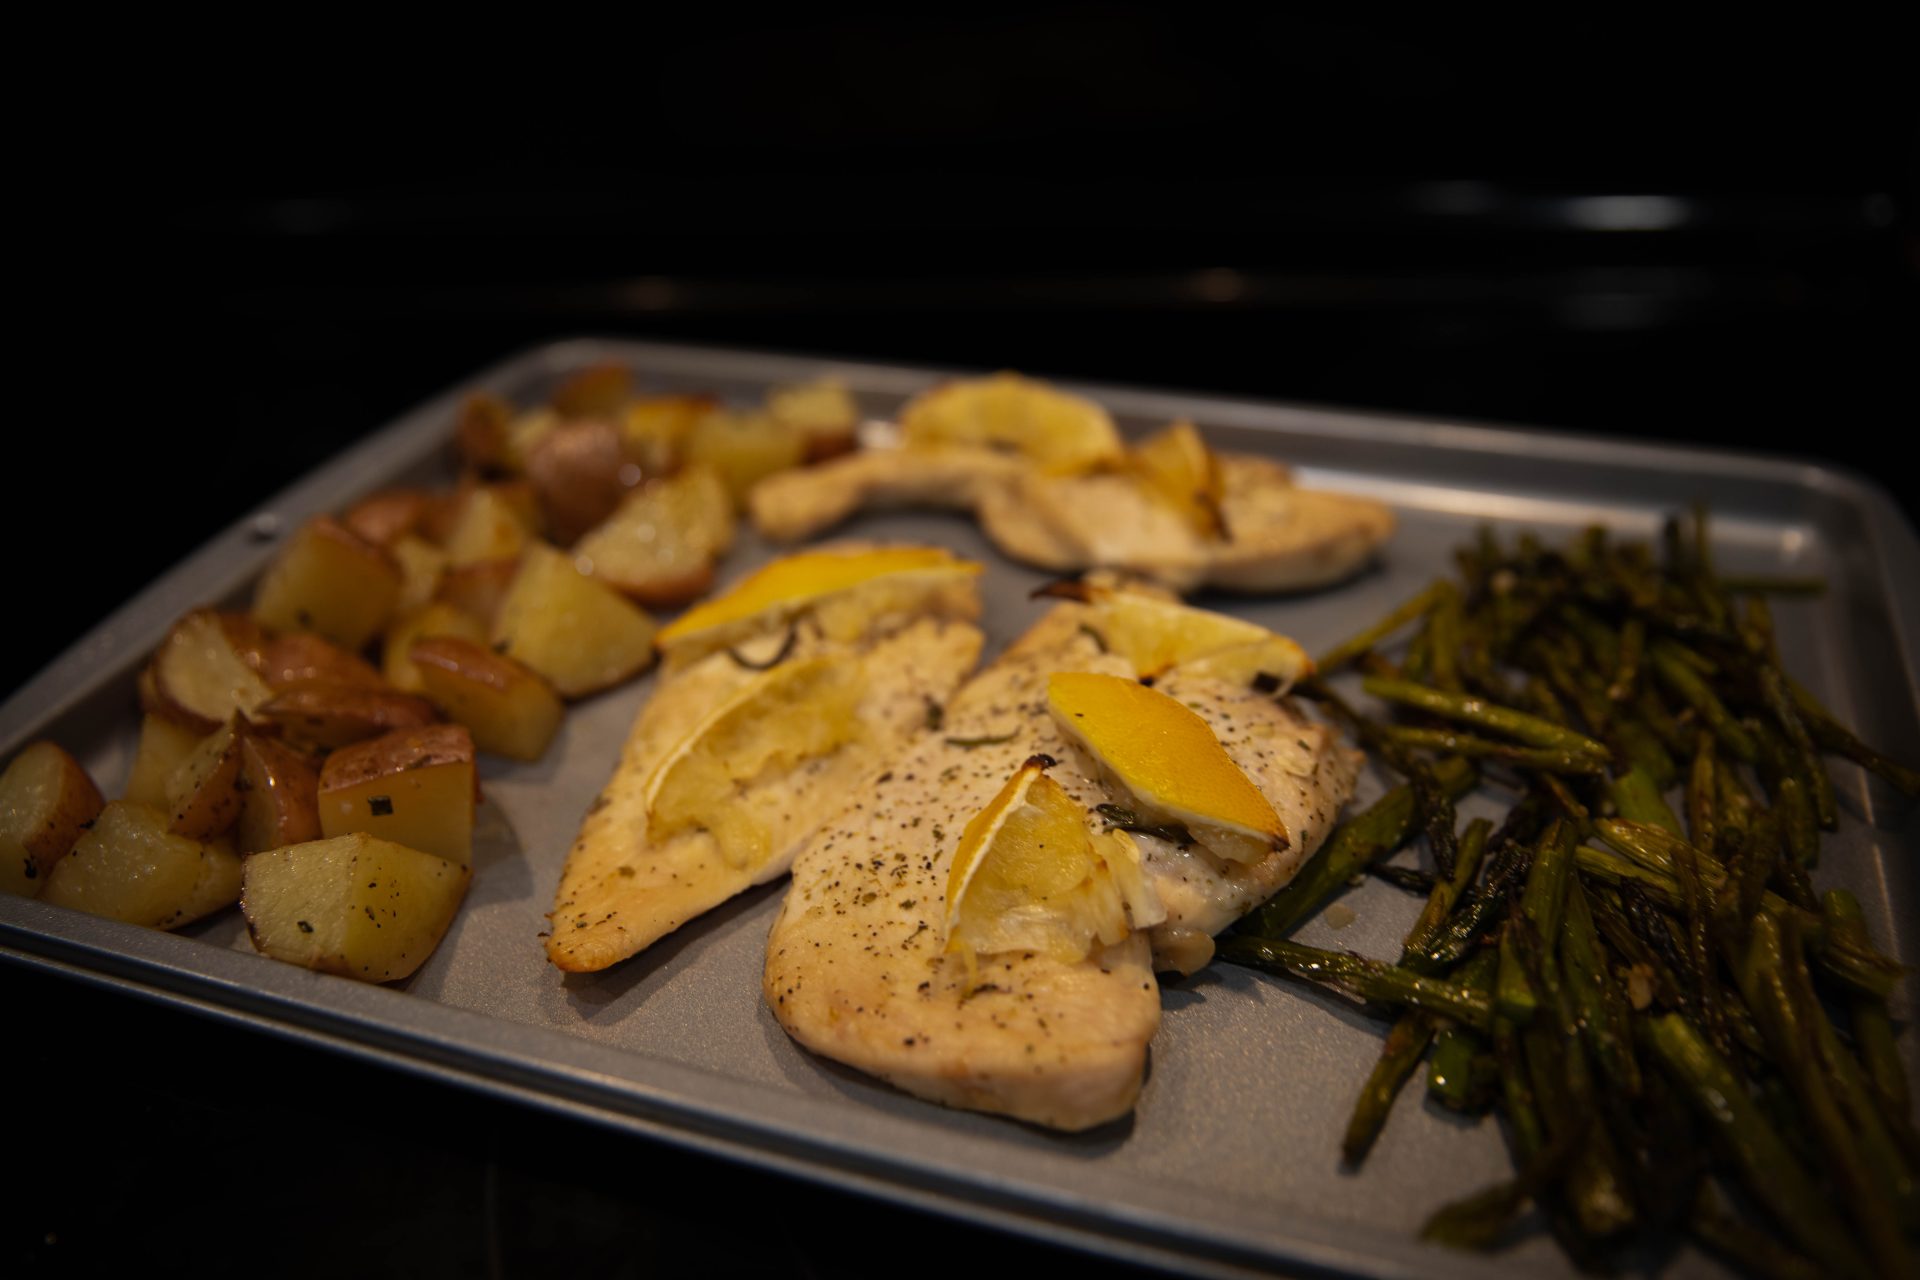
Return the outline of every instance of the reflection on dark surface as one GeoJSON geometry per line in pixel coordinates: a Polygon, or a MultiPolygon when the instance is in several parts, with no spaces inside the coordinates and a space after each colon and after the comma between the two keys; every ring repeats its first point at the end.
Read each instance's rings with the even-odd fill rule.
{"type": "MultiPolygon", "coordinates": [[[[369,67],[367,51],[313,76],[263,57],[199,77],[181,72],[116,118],[122,154],[59,186],[61,291],[49,318],[60,407],[26,476],[58,478],[62,526],[27,501],[11,506],[10,546],[60,545],[17,566],[16,600],[60,602],[13,629],[12,689],[137,588],[297,477],[451,383],[527,345],[576,334],[625,335],[1122,382],[1804,455],[1868,474],[1916,514],[1916,487],[1890,460],[1920,417],[1920,258],[1910,73],[1883,32],[1634,21],[1612,12],[1465,30],[1452,13],[1388,31],[1283,13],[1236,21],[1050,4],[1019,18],[660,17],[632,48],[569,29],[473,64],[369,67]],[[74,523],[89,534],[78,568],[65,538],[74,523]]],[[[559,1255],[591,1274],[656,1274],[648,1259],[699,1268],[686,1224],[732,1241],[720,1270],[772,1264],[818,1274],[870,1274],[891,1262],[884,1252],[835,1253],[846,1223],[925,1235],[927,1224],[822,1190],[790,1203],[774,1236],[737,1231],[701,1197],[802,1194],[649,1144],[633,1147],[528,1113],[90,995],[0,966],[9,1004],[55,1026],[64,1012],[228,1056],[129,1083],[88,1063],[113,1037],[49,1035],[32,1056],[6,1055],[13,1097],[77,1069],[100,1094],[126,1085],[125,1109],[80,1132],[77,1152],[119,1149],[125,1125],[161,1135],[106,1192],[132,1200],[204,1154],[269,1197],[244,1242],[293,1241],[316,1270],[534,1274],[559,1255]],[[319,1206],[389,1266],[292,1230],[319,1206]],[[225,1077],[272,1095],[264,1140],[245,1135],[253,1103],[203,1081],[225,1077]],[[405,1114],[358,1119],[339,1089],[402,1095],[405,1114]],[[408,1213],[343,1192],[371,1165],[408,1213]],[[398,1141],[354,1159],[328,1142],[370,1143],[391,1126],[398,1141]],[[501,1202],[523,1213],[499,1236],[501,1202]]],[[[110,1249],[115,1223],[90,1208],[35,1198],[12,1213],[0,1270],[21,1262],[81,1270],[78,1237],[110,1249]]],[[[939,1246],[959,1257],[993,1257],[998,1238],[939,1229],[939,1246]]],[[[71,1186],[94,1174],[78,1155],[59,1168],[71,1186]]]]}

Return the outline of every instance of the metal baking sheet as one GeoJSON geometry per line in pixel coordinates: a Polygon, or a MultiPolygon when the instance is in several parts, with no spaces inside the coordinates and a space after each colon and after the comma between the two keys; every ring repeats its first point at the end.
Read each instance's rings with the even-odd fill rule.
{"type": "MultiPolygon", "coordinates": [[[[540,937],[566,849],[651,682],[647,679],[575,707],[545,760],[524,766],[487,758],[472,893],[442,947],[404,987],[369,987],[257,957],[234,911],[175,935],[151,932],[0,894],[0,957],[680,1144],[1100,1252],[1204,1275],[1299,1271],[1376,1276],[1570,1276],[1573,1271],[1541,1233],[1490,1259],[1420,1245],[1416,1226],[1443,1199],[1504,1177],[1509,1161],[1496,1124],[1461,1124],[1408,1088],[1362,1173],[1341,1170],[1337,1143],[1353,1093],[1377,1053],[1384,1024],[1353,1006],[1226,965],[1168,985],[1147,1084],[1132,1118],[1071,1137],[922,1103],[796,1048],[760,1003],[763,940],[785,885],[762,886],[605,974],[565,977],[545,963],[540,937]]],[[[1204,600],[1288,633],[1316,652],[1450,568],[1448,552],[1486,522],[1560,538],[1592,522],[1651,537],[1664,513],[1702,498],[1716,511],[1715,550],[1728,572],[1822,574],[1826,594],[1777,606],[1787,664],[1868,738],[1910,760],[1920,756],[1920,543],[1881,492],[1860,480],[1793,461],[1082,384],[1132,432],[1190,416],[1219,448],[1271,453],[1296,465],[1307,483],[1377,496],[1397,507],[1401,524],[1378,569],[1338,588],[1290,598],[1204,600]]],[[[240,603],[286,529],[383,485],[449,480],[446,445],[455,406],[475,389],[528,400],[572,369],[608,359],[630,363],[650,390],[705,390],[750,403],[771,383],[834,374],[878,415],[948,371],[586,339],[539,348],[500,365],[410,414],[238,523],[123,608],[0,707],[0,759],[42,735],[72,749],[110,796],[123,788],[136,735],[134,674],[176,616],[202,602],[240,603]]],[[[1860,895],[1875,937],[1911,965],[1920,812],[1850,765],[1835,770],[1846,817],[1819,875],[1860,895]]],[[[845,533],[937,542],[985,560],[989,655],[1039,615],[1027,592],[1041,577],[1004,560],[960,517],[892,514],[859,519],[845,533]]],[[[1315,920],[1301,940],[1392,956],[1418,904],[1381,883],[1348,894],[1358,918],[1339,933],[1315,920]]],[[[729,580],[773,554],[749,535],[722,568],[729,580]]],[[[1714,1263],[1690,1254],[1672,1264],[1673,1275],[1717,1274],[1714,1263]]],[[[1913,1020],[1915,983],[1906,982],[1895,1015],[1913,1020]]],[[[1384,785],[1370,770],[1360,801],[1384,785]]]]}

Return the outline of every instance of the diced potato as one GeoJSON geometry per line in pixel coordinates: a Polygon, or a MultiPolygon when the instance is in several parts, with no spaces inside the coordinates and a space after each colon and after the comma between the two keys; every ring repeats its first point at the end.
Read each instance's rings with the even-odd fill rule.
{"type": "Polygon", "coordinates": [[[360,831],[470,867],[472,859],[472,837],[477,790],[473,738],[463,725],[437,725],[421,729],[403,730],[335,751],[326,759],[319,780],[321,834],[330,838],[360,831]]]}
{"type": "Polygon", "coordinates": [[[273,638],[266,647],[261,672],[269,686],[277,690],[293,685],[319,680],[377,686],[383,683],[380,673],[364,659],[317,635],[304,632],[287,632],[273,638]]]}
{"type": "Polygon", "coordinates": [[[167,781],[204,736],[185,726],[149,712],[143,718],[133,764],[123,798],[161,808],[168,807],[167,781]]]}
{"type": "Polygon", "coordinates": [[[241,753],[240,775],[242,804],[233,832],[234,844],[243,855],[317,839],[322,835],[318,805],[319,770],[306,755],[277,739],[255,730],[240,734],[241,753]]]}
{"type": "Polygon", "coordinates": [[[170,832],[203,842],[226,832],[240,814],[242,796],[239,787],[241,745],[233,723],[222,726],[197,743],[169,777],[166,785],[170,832]]]}
{"type": "Polygon", "coordinates": [[[504,472],[509,470],[508,426],[513,414],[511,406],[499,396],[481,392],[469,397],[462,406],[455,428],[455,443],[462,460],[470,467],[482,472],[504,472]]]}
{"type": "Polygon", "coordinates": [[[254,601],[253,616],[272,629],[316,632],[351,650],[360,651],[388,620],[400,590],[401,572],[391,554],[357,536],[336,520],[323,516],[308,522],[294,534],[260,582],[254,601]]]}
{"type": "Polygon", "coordinates": [[[38,741],[23,749],[0,775],[0,891],[31,897],[40,894],[53,865],[67,855],[88,824],[94,821],[104,805],[101,793],[82,767],[67,751],[50,741],[38,741]]]}
{"type": "Polygon", "coordinates": [[[619,425],[627,453],[638,464],[646,478],[663,477],[678,470],[685,462],[685,443],[698,422],[717,409],[719,401],[711,395],[669,395],[638,398],[629,402],[621,413],[619,425]]]}
{"type": "Polygon", "coordinates": [[[261,717],[281,726],[292,741],[331,750],[399,728],[420,727],[439,719],[428,700],[393,688],[346,684],[330,681],[314,681],[281,690],[259,710],[261,717]]]}
{"type": "Polygon", "coordinates": [[[415,642],[429,636],[454,636],[480,643],[486,642],[489,633],[487,624],[473,614],[445,601],[435,601],[406,614],[388,630],[383,647],[383,672],[389,684],[402,691],[420,693],[425,688],[408,654],[415,642]]]}
{"type": "Polygon", "coordinates": [[[859,416],[856,404],[844,384],[834,379],[822,379],[813,382],[773,388],[767,395],[766,406],[772,416],[794,429],[801,436],[803,460],[811,463],[851,451],[856,445],[859,416]]]}
{"type": "Polygon", "coordinates": [[[565,698],[578,698],[625,681],[646,668],[652,662],[655,625],[645,612],[607,586],[580,572],[569,556],[546,544],[530,545],[496,619],[492,634],[495,648],[538,672],[565,698]]]}
{"type": "Polygon", "coordinates": [[[435,594],[435,601],[452,606],[480,620],[484,628],[491,625],[518,569],[518,556],[512,559],[486,561],[450,568],[443,574],[435,594]]]}
{"type": "Polygon", "coordinates": [[[537,760],[545,751],[564,718],[564,706],[550,685],[538,674],[517,661],[470,641],[449,637],[432,637],[416,642],[409,654],[425,685],[426,693],[451,719],[469,728],[479,749],[516,759],[537,760]]]}
{"type": "Polygon", "coordinates": [[[799,429],[770,414],[717,412],[701,420],[685,444],[687,463],[711,465],[720,475],[736,510],[744,507],[747,493],[764,477],[800,465],[805,447],[799,429]]]}
{"type": "Polygon", "coordinates": [[[665,606],[687,602],[711,587],[717,560],[731,546],[735,516],[723,481],[709,466],[690,466],[667,480],[650,482],[629,496],[608,520],[582,538],[574,548],[575,562],[585,572],[644,605],[665,606]]]}
{"type": "Polygon", "coordinates": [[[487,485],[470,489],[460,498],[452,526],[443,545],[450,566],[455,568],[485,561],[514,559],[533,536],[536,517],[527,514],[505,486],[487,485]]]}
{"type": "Polygon", "coordinates": [[[149,927],[169,928],[188,923],[233,901],[233,896],[222,897],[222,886],[230,881],[238,894],[237,857],[225,839],[205,843],[169,832],[165,811],[126,800],[108,803],[70,851],[53,866],[41,897],[52,904],[149,927]]]}
{"type": "Polygon", "coordinates": [[[633,373],[627,366],[609,362],[588,367],[572,374],[558,387],[551,398],[551,404],[555,412],[566,418],[576,418],[611,415],[617,412],[633,392],[633,373]]]}
{"type": "Polygon", "coordinates": [[[258,853],[245,860],[241,903],[255,947],[266,956],[313,969],[371,982],[389,982],[410,977],[437,947],[453,920],[472,876],[469,869],[436,856],[360,833],[258,853]]]}
{"type": "Polygon", "coordinates": [[[264,647],[264,636],[256,649],[254,639],[259,633],[250,621],[211,610],[198,610],[179,620],[161,645],[153,661],[151,690],[143,690],[143,706],[151,713],[161,715],[203,735],[231,719],[235,712],[252,715],[273,693],[258,669],[264,647]]]}
{"type": "Polygon", "coordinates": [[[402,538],[416,535],[424,527],[435,504],[445,499],[424,489],[400,488],[376,492],[350,507],[341,520],[348,529],[366,541],[382,547],[392,548],[402,538]]]}
{"type": "Polygon", "coordinates": [[[401,570],[402,580],[395,607],[396,617],[413,611],[433,599],[447,565],[447,554],[438,546],[418,536],[408,534],[398,539],[390,549],[401,570]]]}
{"type": "Polygon", "coordinates": [[[640,468],[627,459],[618,430],[612,423],[596,418],[565,422],[548,434],[528,453],[526,473],[539,499],[546,528],[554,540],[566,546],[607,518],[617,507],[627,491],[640,481],[640,468]]]}

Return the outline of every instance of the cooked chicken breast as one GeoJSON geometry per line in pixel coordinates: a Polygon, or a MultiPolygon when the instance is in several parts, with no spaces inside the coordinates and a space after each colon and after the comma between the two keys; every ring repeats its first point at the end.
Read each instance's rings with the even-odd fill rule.
{"type": "Polygon", "coordinates": [[[1394,529],[1391,508],[1366,498],[1296,487],[1286,467],[1254,456],[1220,454],[1224,492],[1220,506],[1229,537],[1204,538],[1174,510],[1155,500],[1135,478],[1118,470],[1056,476],[1017,456],[980,449],[867,449],[811,468],[774,475],[752,490],[749,514],[762,535],[783,543],[808,538],[862,510],[931,506],[971,510],[1000,551],[1027,564],[1063,572],[1103,567],[1144,575],[1182,593],[1207,586],[1250,592],[1302,589],[1338,581],[1362,567],[1394,529]]]}
{"type": "Polygon", "coordinates": [[[761,675],[722,650],[662,679],[634,725],[614,774],[586,817],[562,873],[546,946],[550,961],[565,971],[593,971],[613,965],[749,887],[783,875],[806,838],[844,804],[847,793],[882,769],[926,721],[929,703],[943,703],[978,661],[983,633],[967,622],[923,618],[866,647],[834,646],[801,622],[784,662],[801,662],[826,652],[858,665],[862,683],[852,715],[861,731],[825,754],[744,781],[734,805],[765,827],[766,855],[758,861],[727,857],[713,832],[698,827],[657,839],[650,832],[649,789],[666,760],[712,713],[761,675]]]}
{"type": "Polygon", "coordinates": [[[934,1101],[1074,1131],[1122,1116],[1135,1104],[1160,1010],[1155,967],[1196,968],[1211,953],[1210,934],[1285,881],[1321,840],[1352,786],[1358,754],[1273,699],[1210,680],[1193,680],[1179,690],[1289,825],[1287,848],[1251,865],[1229,865],[1202,850],[1136,834],[1149,880],[1167,913],[1163,922],[1072,963],[1026,951],[979,956],[974,972],[963,955],[946,951],[947,884],[961,833],[1026,760],[1039,753],[1055,759],[1047,775],[1087,808],[1121,799],[1047,712],[1047,679],[1058,670],[1133,676],[1129,663],[1106,652],[1087,628],[1087,607],[1063,603],[951,699],[940,731],[926,735],[857,791],[853,803],[818,831],[795,862],[793,884],[770,933],[764,981],[765,1000],[787,1031],[805,1047],[934,1101]]]}

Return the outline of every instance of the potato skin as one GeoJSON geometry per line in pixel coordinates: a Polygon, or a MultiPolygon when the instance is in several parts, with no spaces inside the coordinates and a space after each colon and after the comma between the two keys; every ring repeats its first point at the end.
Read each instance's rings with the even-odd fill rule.
{"type": "Polygon", "coordinates": [[[227,722],[235,712],[252,714],[273,692],[260,673],[268,637],[251,619],[204,608],[189,613],[176,623],[158,650],[140,681],[142,708],[205,735],[227,722]]]}
{"type": "Polygon", "coordinates": [[[554,542],[567,546],[611,515],[633,482],[639,480],[639,468],[628,462],[618,430],[611,423],[597,418],[563,422],[534,445],[526,460],[527,476],[539,498],[547,530],[554,542]]]}
{"type": "Polygon", "coordinates": [[[283,728],[288,737],[298,742],[332,750],[394,729],[429,725],[440,718],[428,700],[385,686],[375,687],[317,679],[287,687],[259,709],[261,717],[283,728]]]}
{"type": "Polygon", "coordinates": [[[237,849],[244,855],[316,839],[321,835],[318,802],[319,771],[305,754],[255,728],[241,734],[240,747],[241,810],[233,832],[237,849]]]}
{"type": "Polygon", "coordinates": [[[234,722],[224,725],[195,745],[166,782],[170,832],[203,842],[226,832],[240,815],[242,798],[238,783],[240,771],[240,743],[234,722]]]}
{"type": "Polygon", "coordinates": [[[369,543],[389,548],[402,537],[415,533],[425,526],[434,505],[443,499],[423,489],[400,488],[379,491],[358,502],[343,515],[342,522],[351,531],[369,543]]]}
{"type": "Polygon", "coordinates": [[[100,791],[81,765],[58,744],[42,740],[29,745],[14,757],[0,777],[0,890],[26,896],[39,896],[54,865],[71,850],[89,824],[97,818],[105,804],[100,791]]]}
{"type": "Polygon", "coordinates": [[[262,676],[274,690],[318,680],[379,687],[385,683],[380,673],[363,658],[317,635],[304,632],[286,632],[267,642],[262,658],[262,676]]]}

